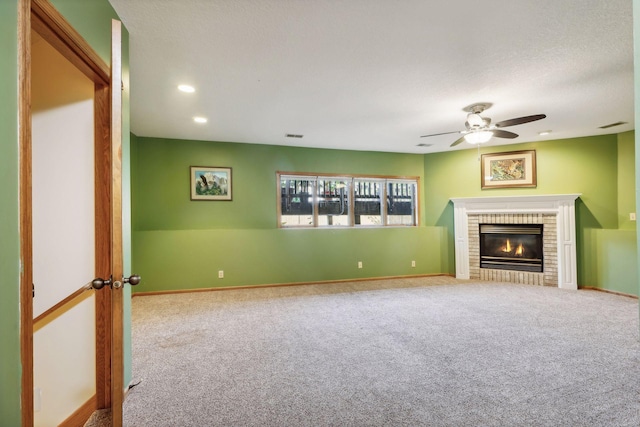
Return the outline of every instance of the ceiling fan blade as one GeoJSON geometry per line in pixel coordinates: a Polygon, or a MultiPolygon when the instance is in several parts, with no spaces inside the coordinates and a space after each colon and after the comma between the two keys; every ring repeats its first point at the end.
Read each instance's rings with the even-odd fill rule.
{"type": "Polygon", "coordinates": [[[534,115],[505,120],[497,123],[494,125],[499,128],[517,125],[535,121],[540,120],[546,118],[546,114],[538,114],[534,115]]]}
{"type": "Polygon", "coordinates": [[[448,132],[432,134],[424,135],[420,136],[420,138],[427,137],[437,136],[451,134],[461,133],[461,131],[451,131],[453,132],[448,132]]]}
{"type": "Polygon", "coordinates": [[[499,129],[496,129],[492,130],[494,138],[495,137],[513,139],[518,137],[519,135],[515,133],[512,132],[499,129]]]}
{"type": "Polygon", "coordinates": [[[450,147],[453,147],[461,143],[465,140],[465,137],[463,136],[461,137],[450,145],[450,147]]]}

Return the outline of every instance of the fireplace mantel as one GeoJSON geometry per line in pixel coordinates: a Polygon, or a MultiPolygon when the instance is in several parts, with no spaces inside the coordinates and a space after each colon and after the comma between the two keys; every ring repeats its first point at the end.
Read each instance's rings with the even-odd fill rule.
{"type": "Polygon", "coordinates": [[[581,194],[563,194],[555,195],[509,196],[457,198],[450,198],[454,205],[455,248],[456,270],[456,277],[462,279],[470,279],[469,253],[468,216],[476,214],[532,214],[537,213],[552,214],[556,216],[557,228],[558,288],[577,290],[576,232],[575,219],[575,201],[581,194]]]}

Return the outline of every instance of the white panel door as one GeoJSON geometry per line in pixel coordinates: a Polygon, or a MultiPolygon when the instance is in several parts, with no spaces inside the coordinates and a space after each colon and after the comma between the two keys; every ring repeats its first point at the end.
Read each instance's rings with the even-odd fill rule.
{"type": "MultiPolygon", "coordinates": [[[[32,52],[32,222],[33,244],[33,279],[35,287],[33,306],[34,318],[38,317],[91,281],[95,273],[94,96],[94,83],[44,40],[33,33],[32,52]]],[[[88,291],[74,300],[70,309],[64,309],[36,324],[34,330],[34,417],[36,426],[55,426],[66,419],[96,394],[95,296],[92,291],[88,291]]]]}

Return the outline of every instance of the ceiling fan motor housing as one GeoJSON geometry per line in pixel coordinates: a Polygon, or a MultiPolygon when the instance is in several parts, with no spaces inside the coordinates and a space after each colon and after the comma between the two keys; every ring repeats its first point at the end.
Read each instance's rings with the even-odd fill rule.
{"type": "Polygon", "coordinates": [[[484,118],[478,113],[469,113],[467,117],[467,121],[465,123],[466,128],[469,130],[475,130],[487,128],[491,122],[491,118],[484,118]]]}

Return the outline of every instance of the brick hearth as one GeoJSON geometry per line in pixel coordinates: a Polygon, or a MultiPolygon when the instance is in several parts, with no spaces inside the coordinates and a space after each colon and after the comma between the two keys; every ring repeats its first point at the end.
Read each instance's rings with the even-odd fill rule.
{"type": "Polygon", "coordinates": [[[549,214],[468,214],[469,273],[470,279],[476,279],[492,281],[502,281],[527,284],[550,286],[558,286],[557,247],[557,235],[556,216],[549,214]],[[480,268],[480,253],[479,224],[543,224],[543,273],[503,270],[480,268]]]}

